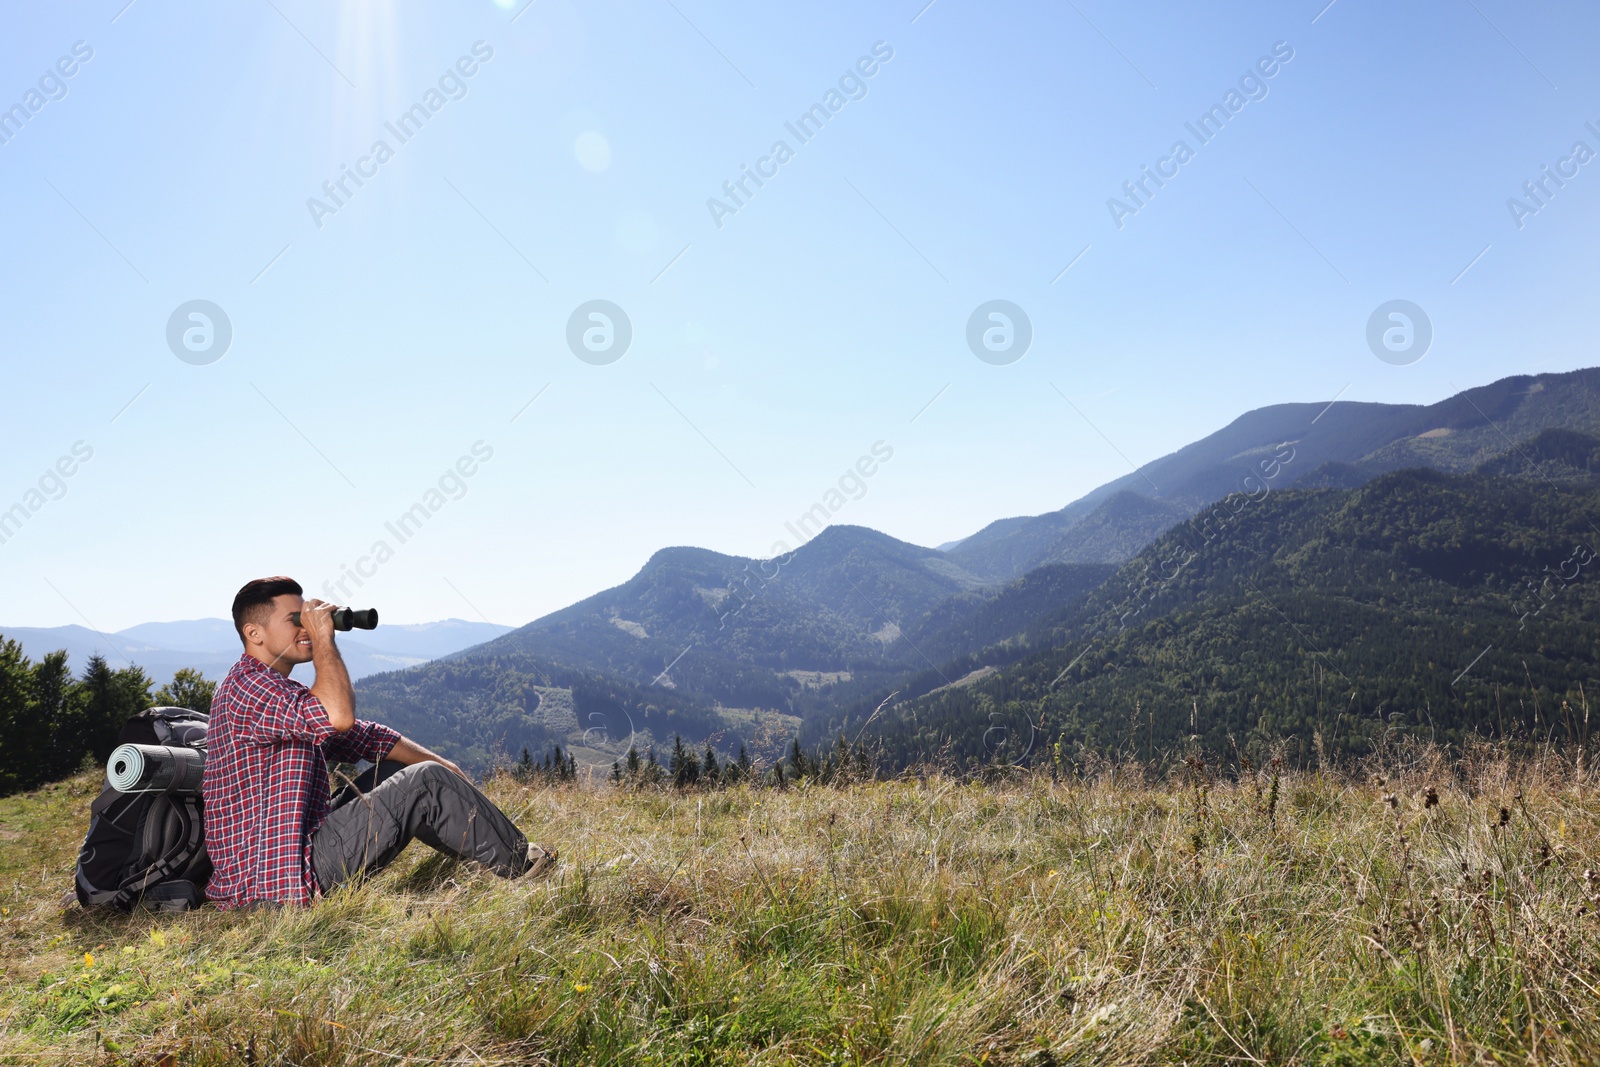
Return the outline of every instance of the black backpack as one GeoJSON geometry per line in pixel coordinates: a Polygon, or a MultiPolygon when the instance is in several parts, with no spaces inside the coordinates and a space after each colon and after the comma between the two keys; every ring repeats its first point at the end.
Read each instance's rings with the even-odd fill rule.
{"type": "MultiPolygon", "coordinates": [[[[91,806],[91,822],[76,865],[76,895],[84,907],[109,905],[126,912],[138,905],[161,911],[186,911],[204,902],[204,887],[213,869],[204,845],[201,796],[197,790],[191,793],[145,792],[121,793],[111,787],[109,782],[91,806]]],[[[204,752],[208,717],[200,712],[174,707],[154,707],[131,717],[120,732],[119,744],[183,746],[204,752]]]]}

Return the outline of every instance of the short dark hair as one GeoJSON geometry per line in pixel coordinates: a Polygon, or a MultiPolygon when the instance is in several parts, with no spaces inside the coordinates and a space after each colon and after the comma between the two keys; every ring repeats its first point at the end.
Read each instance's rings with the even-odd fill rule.
{"type": "Polygon", "coordinates": [[[261,623],[265,615],[264,608],[269,608],[276,597],[282,595],[303,595],[303,589],[297,581],[285,576],[254,579],[246,584],[237,592],[232,605],[232,620],[242,643],[246,643],[243,633],[243,626],[248,622],[261,623]]]}

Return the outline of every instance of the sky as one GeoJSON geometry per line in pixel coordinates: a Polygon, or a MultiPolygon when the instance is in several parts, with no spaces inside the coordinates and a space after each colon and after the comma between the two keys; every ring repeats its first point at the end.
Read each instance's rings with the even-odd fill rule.
{"type": "Polygon", "coordinates": [[[1000,518],[1052,510],[1265,404],[1335,399],[1425,404],[1501,377],[1595,365],[1600,73],[1591,60],[1600,14],[1592,5],[1491,0],[1398,5],[1359,0],[1225,4],[916,0],[743,4],[688,0],[387,3],[380,0],[249,0],[233,5],[99,0],[13,9],[1,38],[0,193],[7,205],[0,268],[1,458],[0,625],[119,627],[224,614],[243,581],[279,572],[399,623],[458,617],[518,625],[629,578],[661,547],[689,544],[762,559],[795,546],[787,527],[872,456],[831,518],[932,547],[1000,518]]]}

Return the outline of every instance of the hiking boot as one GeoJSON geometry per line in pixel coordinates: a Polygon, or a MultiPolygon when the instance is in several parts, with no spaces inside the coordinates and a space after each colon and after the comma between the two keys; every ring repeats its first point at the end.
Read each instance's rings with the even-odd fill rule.
{"type": "Polygon", "coordinates": [[[546,849],[530,842],[527,847],[527,856],[529,865],[522,876],[529,879],[545,877],[555,869],[558,859],[557,853],[553,850],[546,849]]]}

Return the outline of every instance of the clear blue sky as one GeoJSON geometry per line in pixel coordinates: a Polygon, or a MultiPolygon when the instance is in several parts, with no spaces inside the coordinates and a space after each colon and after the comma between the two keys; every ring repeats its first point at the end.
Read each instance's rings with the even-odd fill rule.
{"type": "Polygon", "coordinates": [[[6,224],[0,283],[6,417],[0,423],[0,509],[24,502],[43,476],[51,494],[0,547],[0,624],[120,626],[220,614],[245,578],[287,571],[315,590],[382,540],[394,550],[353,598],[400,622],[455,616],[518,624],[630,577],[656,548],[685,543],[760,557],[879,440],[894,451],[834,518],[933,546],[1003,516],[1048,511],[1265,403],[1333,399],[1426,403],[1500,376],[1594,365],[1600,160],[1586,164],[1518,229],[1506,202],[1600,129],[1599,13],[1588,4],[1302,2],[1228,4],[907,2],[740,4],[685,0],[449,4],[256,0],[227,5],[101,0],[11,11],[0,44],[0,108],[20,104],[0,153],[6,224]],[[1395,297],[1421,305],[1436,331],[1425,358],[1402,367],[1378,360],[1364,340],[1368,315],[1395,297]],[[1008,366],[979,361],[965,342],[968,315],[989,299],[1012,300],[1032,320],[1032,347],[1008,366]],[[221,306],[233,328],[226,355],[204,366],[179,360],[165,336],[174,309],[197,298],[221,306]],[[634,335],[621,360],[594,366],[568,349],[568,316],[594,298],[622,306],[634,335]],[[1280,42],[1293,50],[1217,135],[1203,146],[1187,129],[1280,42]],[[403,545],[386,529],[481,440],[493,452],[403,545]],[[1119,229],[1106,203],[1182,139],[1194,155],[1119,229]],[[786,128],[869,55],[890,49],[806,144],[786,128]],[[777,173],[718,221],[706,201],[756,165],[777,173]],[[358,165],[372,175],[315,218],[307,200],[358,165]],[[384,125],[431,101],[438,107],[404,144],[384,125]],[[57,483],[44,474],[80,440],[93,456],[57,483]],[[782,139],[793,157],[761,163],[782,139]]]}

